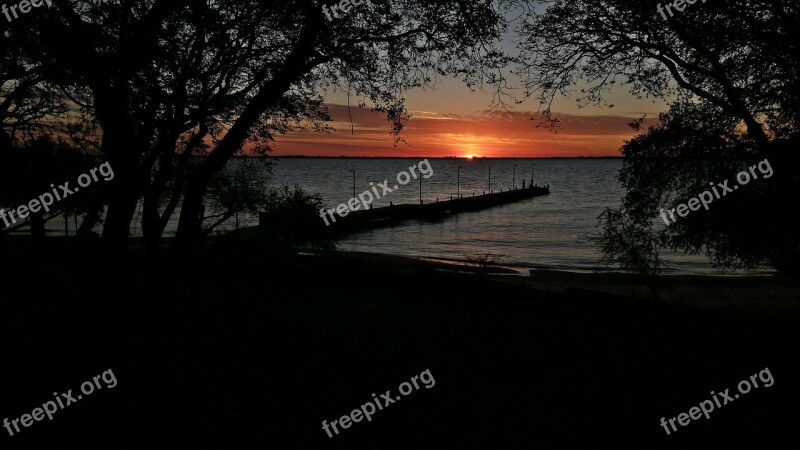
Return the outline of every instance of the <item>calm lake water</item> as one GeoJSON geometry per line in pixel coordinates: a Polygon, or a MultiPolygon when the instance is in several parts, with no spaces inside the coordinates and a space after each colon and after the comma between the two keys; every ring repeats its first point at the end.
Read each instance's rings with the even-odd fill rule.
{"type": "MultiPolygon", "coordinates": [[[[422,181],[422,198],[425,203],[456,197],[459,188],[458,177],[460,167],[460,191],[465,197],[489,191],[489,173],[491,167],[491,190],[498,190],[529,183],[534,169],[536,185],[550,184],[551,194],[472,213],[465,213],[436,222],[410,221],[391,227],[362,232],[341,242],[340,250],[394,254],[415,257],[464,260],[471,257],[489,254],[502,265],[533,269],[542,268],[584,271],[602,268],[598,248],[584,237],[598,232],[597,217],[608,207],[617,207],[624,193],[616,177],[622,166],[621,159],[428,159],[434,175],[422,181]]],[[[394,188],[399,173],[419,163],[420,159],[319,158],[273,158],[272,179],[275,185],[285,184],[302,186],[306,191],[319,193],[330,208],[349,201],[353,196],[353,170],[355,170],[355,192],[359,194],[386,180],[394,188]]],[[[662,258],[670,273],[723,274],[706,257],[663,252],[662,258]]],[[[418,204],[420,196],[419,180],[412,181],[373,203],[377,207],[399,204],[418,204]]],[[[57,220],[48,224],[48,235],[64,235],[64,225],[57,220]]],[[[165,231],[166,236],[175,235],[179,214],[179,208],[171,219],[165,231]]],[[[240,226],[258,225],[257,218],[241,215],[240,226]]],[[[140,236],[138,225],[140,218],[137,213],[131,232],[140,236]]],[[[751,274],[764,271],[739,271],[732,274],[751,274]]],[[[75,230],[70,217],[69,234],[75,230]]],[[[233,220],[222,228],[233,228],[233,220]]]]}
{"type": "MultiPolygon", "coordinates": [[[[599,267],[600,255],[595,245],[583,237],[597,231],[597,217],[608,207],[616,207],[623,194],[616,175],[623,165],[620,159],[493,159],[428,159],[434,175],[422,182],[422,199],[427,203],[456,196],[458,188],[457,178],[460,166],[460,191],[465,196],[478,195],[489,189],[489,173],[491,169],[491,190],[510,189],[515,178],[517,186],[530,182],[533,169],[536,185],[550,184],[550,195],[481,211],[461,214],[436,223],[422,222],[407,222],[397,226],[364,232],[346,240],[340,245],[341,250],[386,253],[418,257],[457,259],[484,254],[497,255],[501,263],[519,267],[573,270],[591,270],[599,267]]],[[[278,159],[273,171],[275,183],[299,184],[309,191],[320,193],[330,208],[345,202],[353,196],[353,169],[355,173],[356,194],[370,189],[370,182],[377,183],[390,179],[389,187],[394,187],[397,174],[418,163],[420,159],[295,159],[278,159]]],[[[668,253],[664,258],[668,267],[679,273],[721,273],[704,257],[668,253]]],[[[390,204],[419,203],[420,183],[415,180],[373,203],[378,207],[390,204]]]]}

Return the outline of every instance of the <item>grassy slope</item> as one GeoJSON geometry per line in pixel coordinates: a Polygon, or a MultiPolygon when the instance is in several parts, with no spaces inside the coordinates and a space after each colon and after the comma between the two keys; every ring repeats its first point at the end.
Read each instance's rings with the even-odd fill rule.
{"type": "Polygon", "coordinates": [[[493,280],[444,272],[399,258],[355,255],[331,259],[265,258],[254,245],[213,249],[179,267],[158,272],[156,263],[132,258],[95,264],[89,255],[79,256],[66,244],[38,254],[6,247],[2,279],[5,290],[0,336],[3,357],[0,396],[0,417],[17,417],[49,399],[54,391],[64,392],[111,366],[120,382],[116,389],[100,391],[58,413],[54,422],[37,423],[14,438],[0,433],[2,447],[41,448],[45,445],[92,448],[288,448],[442,449],[459,448],[798,448],[798,381],[796,290],[783,285],[769,289],[795,295],[784,303],[772,298],[759,309],[733,302],[712,308],[689,305],[696,288],[698,303],[709,306],[707,293],[721,291],[711,280],[692,280],[680,301],[659,303],[562,288],[631,282],[605,275],[586,275],[584,280],[561,274],[537,274],[533,280],[493,280]],[[776,384],[756,391],[667,437],[658,421],[663,416],[673,417],[737,382],[769,366],[776,384]],[[321,428],[322,419],[333,420],[386,391],[429,368],[437,382],[376,414],[372,423],[359,423],[330,440],[321,428]]]}

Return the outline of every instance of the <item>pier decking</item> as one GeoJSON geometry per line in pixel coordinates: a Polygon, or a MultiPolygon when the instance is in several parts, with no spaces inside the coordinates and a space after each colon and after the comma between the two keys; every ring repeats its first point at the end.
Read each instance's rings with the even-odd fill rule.
{"type": "Polygon", "coordinates": [[[330,225],[330,231],[338,233],[348,233],[392,225],[408,220],[436,220],[464,212],[476,211],[515,202],[534,197],[546,195],[550,193],[549,185],[543,186],[534,185],[533,187],[486,194],[452,199],[419,205],[398,205],[351,212],[345,217],[335,216],[335,222],[330,225]]]}

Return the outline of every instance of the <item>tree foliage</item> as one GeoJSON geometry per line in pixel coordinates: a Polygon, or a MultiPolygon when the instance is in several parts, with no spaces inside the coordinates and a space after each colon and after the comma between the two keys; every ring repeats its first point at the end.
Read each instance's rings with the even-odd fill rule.
{"type": "Polygon", "coordinates": [[[619,178],[626,191],[620,210],[602,215],[601,246],[605,255],[628,267],[643,267],[640,257],[649,255],[652,268],[658,253],[648,251],[652,244],[692,253],[706,253],[724,267],[752,267],[766,262],[785,272],[795,272],[800,264],[800,230],[797,225],[798,179],[796,172],[800,95],[800,62],[798,48],[800,4],[780,0],[699,2],[665,19],[657,12],[658,1],[606,0],[580,0],[568,2],[539,1],[522,26],[521,63],[529,95],[539,99],[546,119],[550,117],[550,106],[557,95],[576,95],[580,105],[599,104],[609,105],[604,94],[614,85],[627,85],[631,94],[671,100],[670,111],[660,115],[658,125],[643,130],[639,121],[632,125],[640,134],[623,146],[624,166],[619,178]],[[706,190],[710,184],[734,178],[737,172],[767,157],[775,169],[775,177],[755,182],[730,197],[717,200],[708,211],[695,212],[667,227],[657,225],[660,208],[671,209],[706,190]],[[631,248],[637,256],[631,260],[631,248]]]}
{"type": "Polygon", "coordinates": [[[302,127],[325,131],[328,117],[322,101],[330,90],[349,90],[361,103],[387,113],[388,131],[397,137],[407,116],[402,92],[415,87],[436,84],[445,76],[458,76],[471,85],[490,77],[490,68],[500,66],[503,58],[493,47],[504,25],[491,0],[448,0],[433,2],[415,0],[367,2],[332,21],[327,21],[320,2],[309,0],[268,1],[256,0],[124,0],[120,2],[92,2],[77,0],[53,0],[57,8],[39,10],[14,23],[27,40],[40,44],[28,56],[44,68],[43,78],[102,130],[101,149],[117,172],[103,234],[109,242],[124,242],[139,201],[143,197],[142,230],[148,242],[157,242],[180,203],[180,218],[175,243],[184,248],[193,244],[201,232],[203,199],[214,178],[233,156],[266,154],[274,136],[302,127]],[[193,156],[204,156],[200,164],[187,164],[193,156]]]}

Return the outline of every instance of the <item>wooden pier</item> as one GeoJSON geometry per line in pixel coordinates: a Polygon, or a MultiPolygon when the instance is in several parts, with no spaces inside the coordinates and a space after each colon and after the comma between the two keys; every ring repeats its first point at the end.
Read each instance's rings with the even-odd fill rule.
{"type": "Polygon", "coordinates": [[[548,195],[550,192],[549,185],[541,186],[536,185],[532,187],[491,193],[482,195],[466,196],[418,205],[396,205],[366,210],[351,211],[345,218],[335,215],[335,222],[330,224],[330,231],[337,233],[348,233],[392,225],[409,220],[438,220],[464,212],[476,211],[507,204],[539,196],[548,195]]]}

